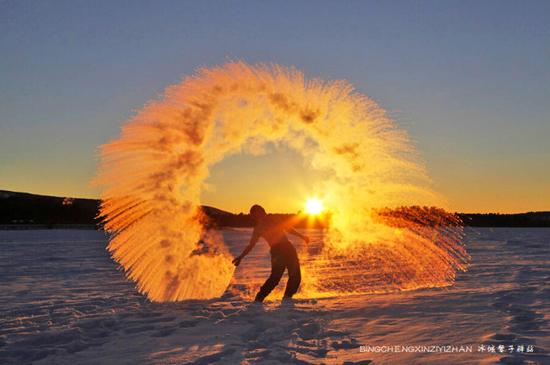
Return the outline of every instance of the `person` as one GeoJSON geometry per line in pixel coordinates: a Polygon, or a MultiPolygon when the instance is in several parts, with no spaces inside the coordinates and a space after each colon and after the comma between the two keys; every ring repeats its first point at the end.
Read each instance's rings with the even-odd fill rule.
{"type": "Polygon", "coordinates": [[[284,295],[284,300],[290,299],[298,290],[301,280],[301,276],[300,265],[296,250],[285,234],[288,233],[294,235],[309,243],[309,238],[299,233],[287,223],[281,221],[277,221],[274,216],[268,216],[264,208],[259,205],[253,205],[250,210],[250,214],[252,218],[256,223],[249,243],[240,256],[233,260],[233,265],[238,266],[243,258],[251,251],[260,238],[264,238],[270,246],[271,260],[271,273],[269,277],[261,287],[255,298],[255,302],[262,302],[278,284],[285,271],[288,270],[288,280],[284,295]]]}

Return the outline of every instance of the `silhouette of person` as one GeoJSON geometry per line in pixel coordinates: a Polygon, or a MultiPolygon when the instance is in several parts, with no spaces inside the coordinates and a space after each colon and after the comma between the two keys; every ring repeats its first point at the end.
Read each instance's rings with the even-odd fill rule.
{"type": "Polygon", "coordinates": [[[250,214],[252,218],[256,223],[249,243],[240,256],[233,260],[234,265],[238,266],[243,258],[251,251],[259,239],[262,238],[270,245],[271,261],[271,274],[255,297],[255,301],[262,302],[278,284],[287,268],[289,277],[284,295],[284,299],[290,299],[298,290],[301,280],[301,276],[300,265],[296,251],[294,247],[287,237],[286,233],[292,234],[302,239],[309,244],[309,238],[299,233],[286,222],[279,221],[274,216],[268,216],[264,208],[259,205],[253,205],[250,210],[250,214]]]}

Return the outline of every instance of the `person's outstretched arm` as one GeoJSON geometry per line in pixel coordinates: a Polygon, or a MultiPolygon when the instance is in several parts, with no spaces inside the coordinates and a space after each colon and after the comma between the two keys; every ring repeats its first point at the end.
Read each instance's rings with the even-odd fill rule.
{"type": "Polygon", "coordinates": [[[303,235],[297,231],[293,228],[289,228],[291,229],[287,229],[287,233],[294,235],[300,238],[306,242],[307,243],[309,243],[310,240],[308,236],[303,235]]]}
{"type": "Polygon", "coordinates": [[[235,266],[239,265],[241,260],[251,251],[259,239],[259,235],[256,228],[255,228],[253,232],[249,243],[240,256],[239,256],[232,261],[232,262],[235,266]]]}

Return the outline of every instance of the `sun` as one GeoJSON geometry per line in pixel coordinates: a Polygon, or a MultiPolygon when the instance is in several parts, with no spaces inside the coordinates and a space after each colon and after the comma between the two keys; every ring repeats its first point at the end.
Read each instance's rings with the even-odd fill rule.
{"type": "Polygon", "coordinates": [[[316,215],[320,214],[323,210],[324,209],[322,201],[316,198],[310,198],[306,200],[305,206],[305,210],[308,214],[312,215],[316,215]]]}

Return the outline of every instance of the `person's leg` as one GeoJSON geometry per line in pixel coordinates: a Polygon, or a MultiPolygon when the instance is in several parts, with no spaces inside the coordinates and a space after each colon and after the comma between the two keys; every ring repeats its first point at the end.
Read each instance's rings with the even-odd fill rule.
{"type": "Polygon", "coordinates": [[[284,295],[285,298],[290,298],[297,292],[301,282],[301,272],[299,260],[295,248],[290,244],[287,255],[288,265],[287,263],[289,277],[284,295]]]}
{"type": "Polygon", "coordinates": [[[272,252],[271,265],[272,263],[271,273],[269,277],[266,281],[262,286],[256,296],[255,301],[262,302],[269,294],[275,287],[279,282],[286,268],[286,264],[283,255],[281,255],[276,252],[272,252]]]}

